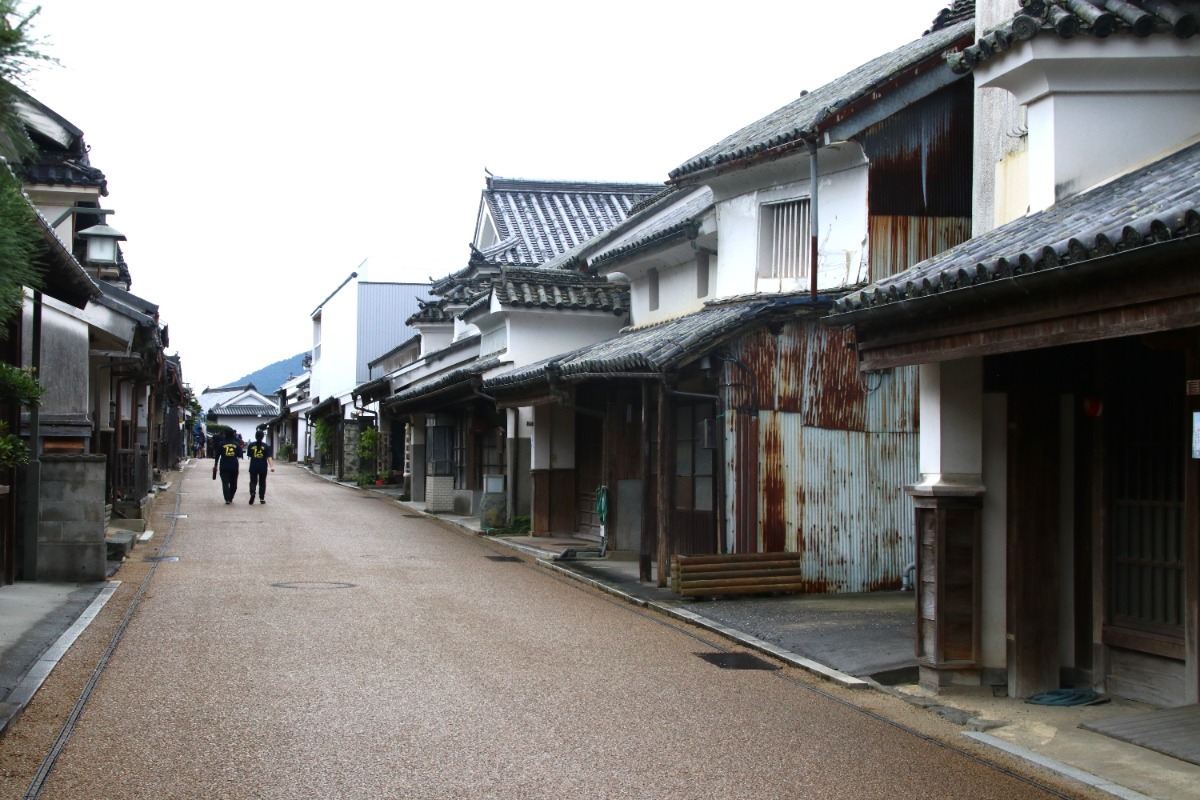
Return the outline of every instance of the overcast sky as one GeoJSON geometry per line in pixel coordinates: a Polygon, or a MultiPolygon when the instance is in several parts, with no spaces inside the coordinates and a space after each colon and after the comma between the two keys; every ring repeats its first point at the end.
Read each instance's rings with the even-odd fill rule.
{"type": "Polygon", "coordinates": [[[511,0],[501,3],[260,0],[202,4],[152,0],[44,0],[33,31],[60,66],[42,66],[26,84],[33,95],[84,131],[93,163],[109,178],[108,223],[129,237],[123,246],[136,294],[158,304],[188,383],[197,391],[233,382],[252,371],[311,347],[311,312],[367,258],[369,279],[425,282],[465,267],[487,168],[496,176],[564,180],[664,181],[669,171],[736,130],[876,56],[919,37],[949,0],[858,0],[854,2],[709,3],[611,0],[596,4],[511,0]]]}

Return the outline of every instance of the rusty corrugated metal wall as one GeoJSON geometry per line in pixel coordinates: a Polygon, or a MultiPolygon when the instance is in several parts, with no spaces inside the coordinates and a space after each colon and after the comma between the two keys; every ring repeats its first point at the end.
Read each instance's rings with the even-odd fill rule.
{"type": "Polygon", "coordinates": [[[961,80],[874,125],[856,137],[869,161],[868,216],[868,238],[869,278],[873,281],[892,275],[970,238],[971,222],[973,97],[971,80],[961,80]]]}
{"type": "Polygon", "coordinates": [[[737,550],[783,550],[804,552],[804,575],[813,592],[856,592],[899,587],[904,567],[913,560],[913,506],[902,487],[917,479],[917,369],[906,368],[875,375],[860,375],[843,331],[808,320],[785,324],[776,335],[764,330],[749,333],[731,348],[733,356],[749,369],[727,371],[726,382],[751,384],[756,390],[758,433],[756,446],[736,441],[737,425],[727,425],[726,432],[735,439],[727,451],[732,527],[758,517],[758,531],[734,530],[731,539],[737,550]],[[757,486],[756,510],[737,509],[738,486],[757,486]]]}

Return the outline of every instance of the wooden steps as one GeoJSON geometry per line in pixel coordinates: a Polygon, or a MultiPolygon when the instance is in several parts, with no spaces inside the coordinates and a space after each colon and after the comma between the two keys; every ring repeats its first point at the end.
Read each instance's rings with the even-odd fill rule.
{"type": "Polygon", "coordinates": [[[684,597],[729,596],[780,593],[797,593],[805,591],[799,553],[757,553],[689,556],[671,556],[671,591],[684,597]]]}

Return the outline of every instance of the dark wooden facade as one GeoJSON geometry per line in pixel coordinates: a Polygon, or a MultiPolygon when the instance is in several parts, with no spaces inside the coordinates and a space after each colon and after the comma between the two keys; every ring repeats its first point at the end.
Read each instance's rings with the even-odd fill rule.
{"type": "MultiPolygon", "coordinates": [[[[983,357],[984,392],[1006,397],[1006,548],[1007,680],[1016,697],[1067,684],[1091,685],[1105,692],[1163,705],[1200,701],[1200,465],[1193,447],[1200,404],[1200,282],[1195,269],[1198,244],[1185,240],[1097,260],[1070,273],[1036,272],[1002,286],[980,287],[974,302],[950,308],[933,297],[922,312],[909,305],[903,326],[857,326],[858,345],[866,367],[983,357]]],[[[930,609],[930,622],[945,628],[964,613],[978,624],[978,604],[964,595],[944,598],[930,609]]],[[[925,562],[940,581],[950,584],[969,571],[966,550],[942,565],[925,562]]]]}

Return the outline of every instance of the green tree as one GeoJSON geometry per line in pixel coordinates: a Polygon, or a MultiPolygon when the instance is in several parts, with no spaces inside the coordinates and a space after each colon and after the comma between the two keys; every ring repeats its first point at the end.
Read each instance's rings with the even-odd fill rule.
{"type": "Polygon", "coordinates": [[[24,83],[25,77],[40,63],[56,63],[56,60],[38,50],[42,42],[33,36],[33,21],[40,12],[40,5],[25,13],[19,0],[0,0],[0,156],[17,162],[33,154],[34,146],[27,133],[24,123],[17,110],[17,104],[22,95],[20,88],[24,83]]]}
{"type": "MultiPolygon", "coordinates": [[[[0,294],[0,338],[7,338],[9,322],[20,310],[24,301],[25,287],[40,288],[41,271],[36,262],[41,246],[41,237],[34,211],[22,193],[20,183],[7,165],[0,165],[0,294]]],[[[20,12],[18,0],[0,0],[0,157],[16,162],[34,155],[34,148],[18,110],[18,101],[23,95],[18,86],[37,62],[54,61],[38,51],[39,42],[32,35],[32,22],[40,10],[40,6],[27,13],[20,12]]]]}

